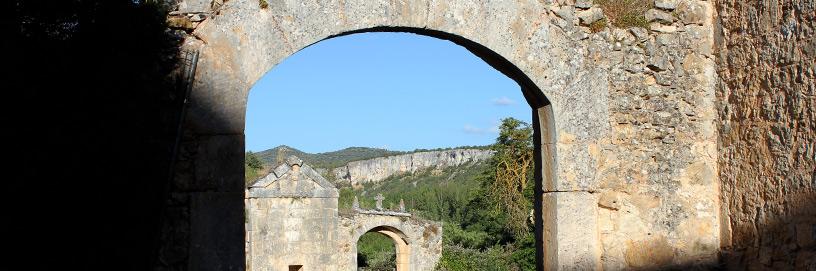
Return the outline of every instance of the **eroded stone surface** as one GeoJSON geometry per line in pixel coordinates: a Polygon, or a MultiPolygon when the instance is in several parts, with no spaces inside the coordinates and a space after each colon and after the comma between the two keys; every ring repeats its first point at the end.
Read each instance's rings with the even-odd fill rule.
{"type": "Polygon", "coordinates": [[[716,8],[723,28],[718,30],[717,41],[718,70],[721,81],[717,89],[719,121],[719,149],[718,161],[722,188],[723,234],[724,262],[729,269],[742,270],[752,268],[758,270],[816,270],[815,253],[816,223],[816,76],[814,51],[816,23],[816,0],[798,1],[719,1],[716,8]]]}
{"type": "Polygon", "coordinates": [[[672,10],[676,8],[677,6],[677,0],[655,0],[655,7],[666,10],[672,10]]]}

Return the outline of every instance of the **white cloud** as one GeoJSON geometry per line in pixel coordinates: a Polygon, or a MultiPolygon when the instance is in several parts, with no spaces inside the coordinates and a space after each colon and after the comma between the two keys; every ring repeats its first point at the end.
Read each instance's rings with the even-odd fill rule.
{"type": "Polygon", "coordinates": [[[463,130],[465,133],[474,134],[480,134],[484,132],[484,130],[477,127],[472,126],[468,124],[466,124],[465,126],[464,124],[463,130]]]}
{"type": "Polygon", "coordinates": [[[498,133],[498,126],[494,126],[489,128],[483,128],[477,127],[467,124],[462,128],[463,132],[470,134],[489,134],[498,133]]]}
{"type": "Polygon", "coordinates": [[[507,97],[503,97],[505,96],[498,98],[492,100],[493,105],[502,106],[514,105],[515,103],[515,101],[507,97]]]}

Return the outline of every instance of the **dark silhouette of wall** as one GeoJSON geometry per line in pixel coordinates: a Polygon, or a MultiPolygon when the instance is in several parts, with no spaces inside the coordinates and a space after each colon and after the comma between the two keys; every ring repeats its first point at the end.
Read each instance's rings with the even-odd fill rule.
{"type": "Polygon", "coordinates": [[[167,29],[161,7],[127,0],[59,0],[27,1],[5,1],[2,46],[4,54],[3,88],[7,122],[4,130],[13,137],[7,143],[12,153],[5,153],[12,165],[3,180],[6,214],[3,225],[8,228],[5,259],[9,259],[13,270],[148,270],[155,258],[162,202],[164,197],[180,108],[181,95],[170,74],[175,70],[178,40],[167,29]]]}

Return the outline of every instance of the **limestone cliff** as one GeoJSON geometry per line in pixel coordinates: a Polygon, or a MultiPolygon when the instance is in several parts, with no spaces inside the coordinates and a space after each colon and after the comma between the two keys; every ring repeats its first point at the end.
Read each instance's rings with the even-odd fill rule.
{"type": "Polygon", "coordinates": [[[366,160],[350,162],[344,166],[333,169],[332,173],[335,177],[337,182],[345,182],[353,185],[358,184],[381,181],[393,175],[401,173],[412,173],[421,170],[433,168],[442,168],[461,165],[472,162],[484,161],[493,155],[493,151],[476,149],[455,149],[451,150],[422,152],[377,158],[366,160]]]}

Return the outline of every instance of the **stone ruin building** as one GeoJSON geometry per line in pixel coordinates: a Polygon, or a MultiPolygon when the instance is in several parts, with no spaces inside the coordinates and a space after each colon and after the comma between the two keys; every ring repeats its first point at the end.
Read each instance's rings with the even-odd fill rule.
{"type": "MultiPolygon", "coordinates": [[[[816,0],[644,0],[646,25],[630,27],[597,26],[613,14],[596,0],[376,0],[342,1],[175,0],[168,20],[184,39],[183,50],[199,52],[184,123],[184,132],[170,193],[175,196],[165,204],[178,213],[168,213],[163,228],[157,262],[160,270],[243,270],[245,265],[244,192],[243,171],[245,115],[249,89],[266,73],[297,51],[328,38],[366,32],[407,32],[439,38],[461,45],[518,83],[530,106],[535,132],[535,211],[537,268],[541,270],[649,270],[697,268],[804,270],[816,268],[816,79],[816,34],[816,0]]],[[[249,211],[257,212],[267,203],[333,207],[328,188],[314,182],[311,197],[249,199],[249,211]]],[[[262,227],[252,220],[250,259],[270,248],[258,240],[262,227]]],[[[326,263],[341,265],[315,244],[313,254],[292,255],[292,259],[315,257],[326,263]]],[[[291,219],[292,225],[309,225],[323,211],[307,209],[316,216],[291,219]]],[[[312,237],[289,233],[291,239],[313,244],[312,237]]],[[[282,237],[260,235],[285,249],[282,237]]],[[[331,216],[338,228],[343,227],[343,218],[331,216]]],[[[288,193],[300,193],[297,186],[283,188],[288,193]]],[[[329,235],[333,243],[351,239],[329,235]]],[[[264,189],[254,186],[250,194],[264,189]]]]}
{"type": "Polygon", "coordinates": [[[393,239],[396,251],[396,266],[398,271],[433,270],[441,255],[442,239],[442,227],[440,223],[415,219],[401,207],[399,211],[384,210],[381,205],[382,196],[378,195],[377,209],[371,210],[360,209],[356,197],[353,211],[348,214],[338,214],[338,190],[329,182],[299,158],[291,156],[269,174],[253,183],[246,192],[247,220],[246,246],[247,270],[295,270],[299,271],[354,270],[357,266],[357,242],[362,235],[369,232],[379,233],[393,239]]]}

